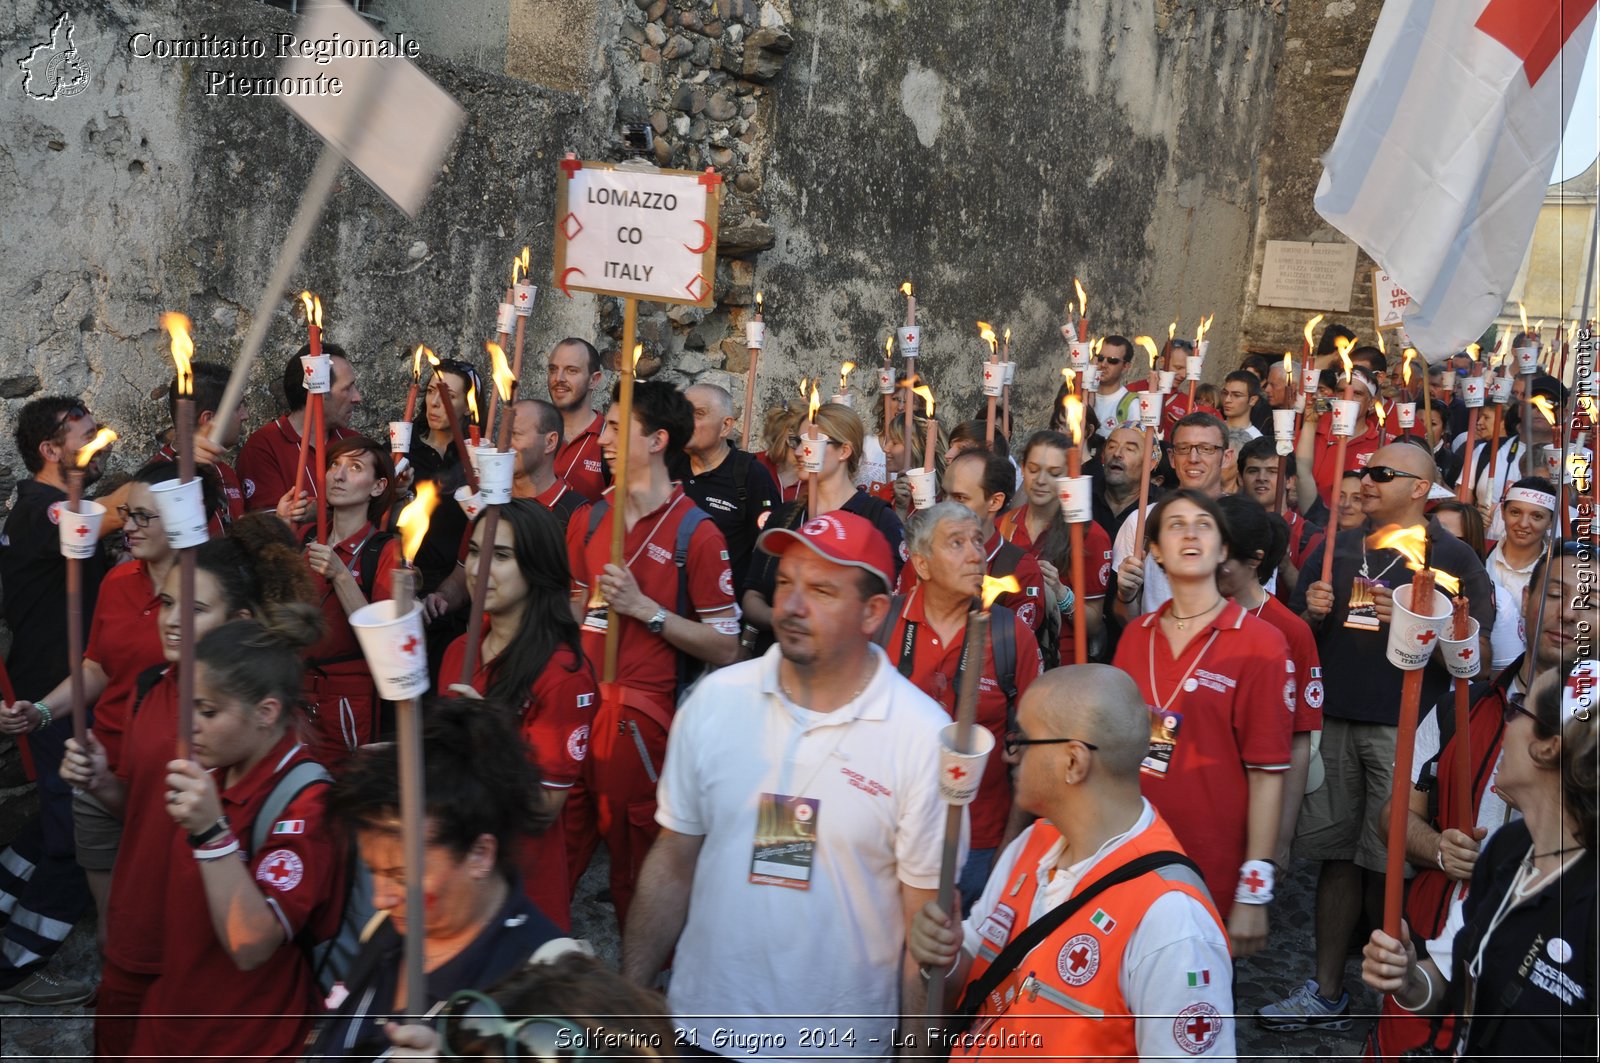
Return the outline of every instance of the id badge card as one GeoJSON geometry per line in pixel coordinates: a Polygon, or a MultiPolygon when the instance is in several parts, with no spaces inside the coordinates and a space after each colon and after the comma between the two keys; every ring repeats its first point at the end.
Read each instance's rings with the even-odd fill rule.
{"type": "Polygon", "coordinates": [[[805,890],[809,888],[815,862],[818,814],[821,801],[817,799],[762,792],[759,796],[758,815],[749,880],[753,884],[805,890]]]}
{"type": "Polygon", "coordinates": [[[1372,589],[1378,583],[1358,576],[1353,580],[1348,608],[1344,626],[1351,629],[1376,632],[1380,625],[1372,589]]]}
{"type": "Polygon", "coordinates": [[[585,617],[582,626],[587,630],[603,634],[607,632],[609,619],[609,608],[596,587],[587,604],[585,617]]]}
{"type": "Polygon", "coordinates": [[[1148,752],[1141,764],[1141,772],[1163,778],[1169,772],[1174,757],[1183,718],[1182,714],[1171,710],[1162,710],[1152,706],[1147,706],[1150,716],[1150,743],[1148,752]]]}

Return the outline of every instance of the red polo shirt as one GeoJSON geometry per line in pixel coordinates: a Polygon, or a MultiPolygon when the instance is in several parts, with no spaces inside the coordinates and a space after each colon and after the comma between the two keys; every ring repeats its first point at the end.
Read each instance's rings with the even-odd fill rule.
{"type": "Polygon", "coordinates": [[[1152,716],[1152,749],[1142,769],[1141,790],[1170,825],[1200,867],[1218,910],[1225,918],[1231,906],[1245,850],[1248,813],[1248,770],[1283,771],[1289,766],[1294,686],[1288,671],[1289,647],[1277,629],[1230,602],[1194,636],[1176,658],[1157,619],[1171,608],[1170,600],[1124,630],[1113,663],[1134,678],[1152,716]]]}
{"type": "Polygon", "coordinates": [[[116,774],[127,786],[121,838],[105,917],[107,932],[105,955],[108,963],[135,974],[157,975],[162,969],[164,933],[164,901],[173,864],[169,857],[169,844],[178,829],[167,813],[165,799],[166,764],[175,756],[177,725],[177,685],[175,668],[170,666],[129,717],[116,774]]]}
{"type": "MultiPolygon", "coordinates": [[[[927,622],[921,586],[917,586],[905,600],[887,642],[889,658],[912,683],[935,700],[954,718],[959,665],[966,632],[947,644],[927,622]]],[[[1002,839],[1012,803],[1012,791],[1009,769],[1004,757],[1003,742],[1015,706],[1008,707],[1003,690],[997,680],[992,638],[985,641],[985,652],[979,686],[976,722],[995,736],[995,745],[984,771],[977,796],[970,808],[972,849],[996,848],[1002,839]]],[[[1032,630],[1019,616],[1013,615],[1016,656],[1015,684],[1018,700],[1042,671],[1042,659],[1032,630]]]]}
{"type": "MultiPolygon", "coordinates": [[[[797,478],[793,484],[784,485],[779,470],[764,450],[756,454],[756,461],[764,466],[772,476],[774,483],[778,485],[780,501],[784,503],[792,502],[798,499],[802,478],[797,478]]],[[[881,498],[892,503],[892,484],[885,485],[874,481],[867,489],[868,493],[881,498]],[[881,492],[887,485],[888,493],[887,498],[881,492]]]]}
{"type": "MultiPolygon", "coordinates": [[[[323,618],[324,635],[304,654],[307,664],[304,686],[305,702],[315,710],[313,723],[317,740],[311,754],[331,770],[337,769],[352,749],[377,738],[377,696],[371,674],[344,609],[331,583],[313,570],[311,574],[323,618]]],[[[388,539],[379,553],[369,601],[388,600],[392,595],[392,573],[404,563],[398,536],[388,539]]],[[[335,554],[361,586],[361,549],[376,531],[370,523],[333,547],[335,554]]]]}
{"type": "MultiPolygon", "coordinates": [[[[997,603],[1012,609],[1035,632],[1043,622],[1044,595],[1042,575],[1035,556],[1026,552],[1010,575],[1014,576],[1021,588],[1019,592],[1007,592],[996,599],[997,603]]],[[[907,564],[901,569],[896,590],[900,594],[907,595],[919,584],[914,565],[907,564]]],[[[997,530],[985,546],[986,570],[992,574],[996,554],[1005,541],[997,530]]],[[[1100,594],[1105,594],[1103,585],[1100,594]]]]}
{"type": "MultiPolygon", "coordinates": [[[[674,558],[679,525],[694,505],[676,484],[665,502],[656,510],[640,518],[624,536],[623,558],[644,594],[671,612],[678,602],[679,574],[674,558]]],[[[644,621],[618,616],[621,625],[618,682],[642,692],[665,707],[675,703],[678,651],[660,635],[651,634],[644,621]]],[[[688,598],[699,618],[731,608],[734,604],[732,576],[725,539],[712,520],[702,520],[690,539],[685,574],[688,598]]],[[[604,493],[609,506],[592,535],[588,535],[589,521],[569,523],[568,544],[574,587],[588,601],[590,588],[610,560],[612,524],[618,517],[613,489],[604,493]]],[[[585,653],[598,675],[604,658],[606,613],[602,610],[584,623],[582,635],[585,653]]],[[[737,621],[729,617],[729,633],[737,633],[737,621]]]]}
{"type": "Polygon", "coordinates": [[[603,415],[597,413],[590,424],[573,438],[565,439],[556,454],[554,464],[557,476],[586,498],[598,499],[606,489],[603,460],[599,439],[604,423],[603,415]]]}
{"type": "MultiPolygon", "coordinates": [[[[294,428],[286,414],[263,426],[250,435],[240,450],[237,463],[238,475],[242,482],[245,508],[251,510],[274,509],[281,497],[294,488],[299,455],[300,435],[294,428]]],[[[307,471],[304,489],[311,498],[315,499],[314,467],[318,458],[314,439],[307,452],[305,466],[307,471]]],[[[335,426],[328,433],[335,441],[357,434],[349,429],[335,426]]]]}
{"type": "MultiPolygon", "coordinates": [[[[221,485],[225,512],[214,512],[210,515],[208,526],[212,537],[219,537],[226,534],[225,521],[230,522],[242,516],[245,511],[244,495],[238,476],[233,467],[218,460],[212,464],[221,485]]],[[[159,461],[178,462],[178,456],[175,448],[170,442],[162,446],[148,459],[147,464],[159,461]]]]}
{"type": "MultiPolygon", "coordinates": [[[[1087,601],[1102,600],[1107,591],[1112,568],[1112,539],[1098,522],[1090,521],[1084,527],[1085,584],[1083,597],[1087,601]]],[[[997,527],[1000,534],[1016,545],[1026,550],[1035,563],[1039,557],[1037,545],[1032,541],[1025,518],[1025,509],[1017,509],[1002,515],[997,527]]],[[[1063,617],[1058,644],[1059,659],[1065,664],[1075,659],[1075,632],[1072,624],[1063,617]]],[[[1071,567],[1065,567],[1058,573],[1063,586],[1071,587],[1071,567]]]]}
{"type": "Polygon", "coordinates": [[[144,561],[115,566],[102,581],[84,656],[100,665],[107,677],[107,686],[94,705],[93,733],[105,748],[112,771],[118,770],[130,704],[135,694],[138,675],[165,661],[158,626],[159,597],[152,588],[144,561]]]}
{"type": "MultiPolygon", "coordinates": [[[[285,939],[257,969],[241,971],[215,935],[201,870],[181,829],[166,815],[168,882],[165,898],[163,971],[148,990],[134,1036],[132,1057],[299,1060],[321,1000],[305,950],[293,939],[307,926],[316,939],[330,935],[342,910],[346,848],[337,838],[324,808],[326,785],[312,785],[295,798],[279,816],[259,852],[246,856],[252,882],[279,921],[285,939]]],[[[306,750],[287,734],[243,778],[220,793],[223,812],[244,846],[249,847],[254,821],[278,780],[297,763],[309,758],[306,750]]]]}
{"type": "Polygon", "coordinates": [[[1316,427],[1313,471],[1319,495],[1336,519],[1337,507],[1335,496],[1336,485],[1344,472],[1365,468],[1375,451],[1393,439],[1380,429],[1373,418],[1369,418],[1361,433],[1350,438],[1347,444],[1343,468],[1336,468],[1338,437],[1331,435],[1332,414],[1319,417],[1316,427]]]}
{"type": "MultiPolygon", "coordinates": [[[[588,754],[591,726],[598,701],[598,685],[593,668],[564,644],[556,645],[520,710],[521,732],[533,762],[538,766],[545,789],[567,791],[579,780],[588,754]]],[[[564,929],[570,929],[570,892],[566,859],[565,815],[561,815],[542,835],[521,837],[517,855],[523,890],[541,911],[564,929]]],[[[463,635],[451,643],[443,656],[438,684],[440,696],[451,696],[449,685],[459,682],[467,638],[463,635]]],[[[481,694],[487,691],[492,678],[481,658],[470,685],[481,694]]],[[[486,618],[481,631],[486,634],[489,626],[486,618]]]]}
{"type": "Polygon", "coordinates": [[[580,523],[586,528],[589,517],[591,503],[565,481],[557,477],[549,489],[533,498],[538,503],[555,513],[565,526],[574,523],[580,523]],[[563,517],[560,507],[572,506],[569,512],[563,517]],[[584,499],[572,505],[579,498],[584,499]]]}
{"type": "Polygon", "coordinates": [[[1293,667],[1292,676],[1296,691],[1295,703],[1291,708],[1294,714],[1292,733],[1312,733],[1322,729],[1322,707],[1324,696],[1320,659],[1315,639],[1307,623],[1275,597],[1268,594],[1263,605],[1253,612],[1255,616],[1269,623],[1283,635],[1288,645],[1290,663],[1293,667]]]}

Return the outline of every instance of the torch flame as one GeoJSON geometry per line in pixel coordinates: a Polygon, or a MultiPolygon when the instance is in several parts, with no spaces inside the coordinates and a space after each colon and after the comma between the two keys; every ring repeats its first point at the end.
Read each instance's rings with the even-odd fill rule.
{"type": "Polygon", "coordinates": [[[632,354],[632,368],[636,369],[642,357],[643,352],[643,348],[642,344],[636,344],[632,354]]]}
{"type": "Polygon", "coordinates": [[[480,415],[478,406],[475,395],[476,389],[470,386],[466,387],[466,404],[468,408],[471,419],[474,424],[480,423],[480,415]]]}
{"type": "Polygon", "coordinates": [[[885,363],[887,364],[892,361],[894,342],[894,335],[886,336],[885,343],[885,363]]]}
{"type": "Polygon", "coordinates": [[[1377,416],[1378,422],[1380,429],[1385,425],[1387,413],[1381,400],[1374,402],[1373,409],[1377,416]]]}
{"type": "Polygon", "coordinates": [[[1477,343],[1471,343],[1466,347],[1466,352],[1474,362],[1478,362],[1481,351],[1481,346],[1477,343]]]}
{"type": "Polygon", "coordinates": [[[1153,339],[1148,336],[1137,336],[1133,342],[1142,347],[1146,352],[1151,366],[1155,365],[1158,358],[1158,349],[1153,339]]]}
{"type": "Polygon", "coordinates": [[[1523,334],[1529,333],[1526,310],[1524,305],[1519,299],[1518,303],[1519,313],[1523,334]]]}
{"type": "Polygon", "coordinates": [[[1287,351],[1283,355],[1282,366],[1286,381],[1293,381],[1293,358],[1291,352],[1287,351]]]}
{"type": "Polygon", "coordinates": [[[402,552],[407,564],[413,562],[428,529],[431,515],[438,503],[437,485],[431,480],[423,479],[417,482],[415,498],[401,510],[396,520],[396,526],[401,535],[402,552]]]}
{"type": "Polygon", "coordinates": [[[845,392],[848,387],[848,377],[850,373],[856,369],[856,364],[852,361],[847,360],[842,363],[840,371],[840,389],[841,393],[845,392]]]}
{"type": "Polygon", "coordinates": [[[1086,307],[1087,303],[1085,291],[1078,278],[1074,277],[1074,286],[1079,302],[1079,314],[1080,318],[1086,317],[1086,307]]]}
{"type": "Polygon", "coordinates": [[[436,363],[432,352],[424,345],[418,344],[414,352],[413,365],[413,375],[414,381],[420,380],[421,369],[423,358],[425,354],[436,363]]]}
{"type": "Polygon", "coordinates": [[[320,297],[315,296],[309,291],[302,291],[299,297],[302,303],[307,323],[321,330],[322,326],[322,309],[320,297]]]}
{"type": "Polygon", "coordinates": [[[1380,352],[1381,353],[1386,355],[1386,347],[1382,330],[1377,331],[1376,343],[1380,352]]]}
{"type": "Polygon", "coordinates": [[[992,327],[989,323],[982,321],[978,321],[977,326],[980,333],[980,337],[991,347],[991,358],[997,353],[997,337],[992,327]]]}
{"type": "Polygon", "coordinates": [[[441,361],[430,349],[422,348],[431,367],[436,370],[442,365],[441,361]]]}
{"type": "Polygon", "coordinates": [[[908,280],[901,285],[899,290],[909,298],[913,296],[913,288],[911,282],[908,280]]]}
{"type": "Polygon", "coordinates": [[[1349,351],[1354,345],[1350,339],[1343,337],[1338,337],[1335,341],[1338,355],[1342,363],[1344,371],[1344,377],[1347,383],[1353,380],[1353,363],[1349,355],[1349,351]]]}
{"type": "Polygon", "coordinates": [[[1066,421],[1074,444],[1081,444],[1083,431],[1084,411],[1083,401],[1074,393],[1069,393],[1063,400],[1066,421]]]}
{"type": "Polygon", "coordinates": [[[808,420],[815,422],[816,415],[821,404],[818,391],[815,384],[813,383],[810,393],[808,405],[808,420]]]}
{"type": "Polygon", "coordinates": [[[932,418],[935,410],[935,402],[933,393],[930,387],[923,385],[919,385],[912,388],[913,393],[924,400],[926,409],[925,412],[927,417],[932,418]]]}
{"type": "Polygon", "coordinates": [[[530,262],[531,249],[525,246],[519,256],[513,259],[511,274],[511,281],[513,288],[521,277],[528,275],[530,262]]]}
{"type": "MultiPolygon", "coordinates": [[[[1404,529],[1397,525],[1389,525],[1368,537],[1367,544],[1376,549],[1393,549],[1406,559],[1408,568],[1417,572],[1423,571],[1426,546],[1426,528],[1423,524],[1404,529]]],[[[1439,589],[1453,596],[1459,593],[1460,587],[1459,580],[1450,573],[1430,568],[1439,589]]]]}
{"type": "Polygon", "coordinates": [[[170,334],[171,355],[175,364],[178,390],[181,395],[190,395],[193,391],[193,376],[191,362],[194,347],[191,336],[191,321],[187,316],[176,312],[167,312],[160,317],[161,327],[170,334]]]}
{"type": "Polygon", "coordinates": [[[1104,336],[1096,338],[1091,344],[1091,356],[1098,356],[1105,340],[1104,336]]]}
{"type": "Polygon", "coordinates": [[[491,371],[493,380],[502,401],[510,404],[516,379],[507,360],[504,350],[497,344],[491,341],[486,341],[485,345],[491,357],[491,371]]]}
{"type": "Polygon", "coordinates": [[[1214,313],[1204,317],[1200,322],[1197,329],[1196,338],[1196,344],[1197,350],[1200,343],[1202,343],[1211,326],[1214,319],[1214,313]]]}
{"type": "Polygon", "coordinates": [[[811,390],[811,383],[810,378],[802,377],[798,382],[800,395],[803,400],[807,399],[811,390]]]}
{"type": "Polygon", "coordinates": [[[1406,347],[1403,353],[1402,380],[1404,385],[1409,386],[1411,379],[1412,371],[1411,366],[1416,354],[1415,348],[1410,347],[1406,347]]]}
{"type": "Polygon", "coordinates": [[[1553,428],[1556,422],[1556,414],[1550,401],[1545,395],[1536,395],[1531,398],[1530,402],[1546,419],[1553,428]]]}
{"type": "Polygon", "coordinates": [[[1020,593],[1021,587],[1015,576],[1008,576],[997,578],[985,575],[983,579],[981,598],[985,611],[989,608],[1000,595],[1009,593],[1013,594],[1020,593]]]}
{"type": "Polygon", "coordinates": [[[757,314],[758,316],[762,314],[764,310],[764,296],[763,292],[758,290],[756,294],[757,314]]]}
{"type": "Polygon", "coordinates": [[[1009,345],[1011,336],[1011,328],[1008,326],[1004,329],[1003,338],[1007,348],[1009,349],[1009,345]]]}
{"type": "Polygon", "coordinates": [[[1307,350],[1315,350],[1315,345],[1312,334],[1315,329],[1324,319],[1324,315],[1320,313],[1307,320],[1303,329],[1303,333],[1307,350]]]}
{"type": "Polygon", "coordinates": [[[1176,320],[1169,323],[1168,338],[1169,343],[1172,341],[1175,335],[1176,325],[1176,320]]]}
{"type": "Polygon", "coordinates": [[[77,467],[84,468],[96,454],[118,438],[114,431],[106,427],[101,427],[90,442],[78,450],[75,461],[77,467]]]}

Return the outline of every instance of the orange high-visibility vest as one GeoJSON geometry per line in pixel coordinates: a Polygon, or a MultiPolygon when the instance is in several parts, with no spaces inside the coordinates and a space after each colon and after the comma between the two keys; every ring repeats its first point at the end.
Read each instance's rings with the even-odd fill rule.
{"type": "MultiPolygon", "coordinates": [[[[1107,888],[1037,945],[1005,980],[995,987],[976,1015],[971,1029],[953,1045],[951,1054],[979,1058],[991,1044],[999,1055],[1016,1054],[1005,1045],[1028,1043],[1030,1056],[1136,1058],[1135,1021],[1119,988],[1119,974],[1129,940],[1151,905],[1174,889],[1200,900],[1221,931],[1225,928],[1201,880],[1190,868],[1173,865],[1107,888]]],[[[1025,930],[1039,886],[1037,864],[1060,839],[1060,833],[1045,820],[1036,821],[1011,872],[1012,884],[1002,891],[1000,902],[979,929],[980,947],[969,974],[969,985],[980,978],[1009,942],[1025,930]]],[[[1074,888],[1074,894],[1102,876],[1149,853],[1184,850],[1159,813],[1150,826],[1114,849],[1074,888]]],[[[1215,1028],[1190,1031],[1199,1044],[1216,1035],[1215,1028]]],[[[1221,1022],[1197,1014],[1196,1023],[1221,1022]]]]}

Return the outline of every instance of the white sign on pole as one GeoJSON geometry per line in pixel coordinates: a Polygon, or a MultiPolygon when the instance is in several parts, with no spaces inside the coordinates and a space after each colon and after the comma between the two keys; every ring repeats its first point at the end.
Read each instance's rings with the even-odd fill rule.
{"type": "Polygon", "coordinates": [[[1269,240],[1266,245],[1257,301],[1258,305],[1345,312],[1349,310],[1358,249],[1355,244],[1342,241],[1323,243],[1269,240]]]}
{"type": "Polygon", "coordinates": [[[714,281],[720,177],[709,171],[618,169],[606,164],[565,160],[558,195],[554,273],[555,284],[565,292],[582,291],[653,301],[711,306],[714,281]]]}
{"type": "Polygon", "coordinates": [[[1411,303],[1411,298],[1407,292],[1397,284],[1387,272],[1381,269],[1375,269],[1373,273],[1373,294],[1375,325],[1379,330],[1401,326],[1404,313],[1411,303]]]}
{"type": "Polygon", "coordinates": [[[393,44],[379,36],[367,21],[343,3],[313,7],[294,28],[298,46],[279,68],[279,79],[320,79],[326,84],[338,83],[338,93],[280,96],[287,107],[350,162],[376,188],[412,218],[423,203],[466,115],[453,98],[411,62],[392,55],[393,44]],[[316,49],[330,41],[343,44],[331,58],[316,59],[316,49]]]}

